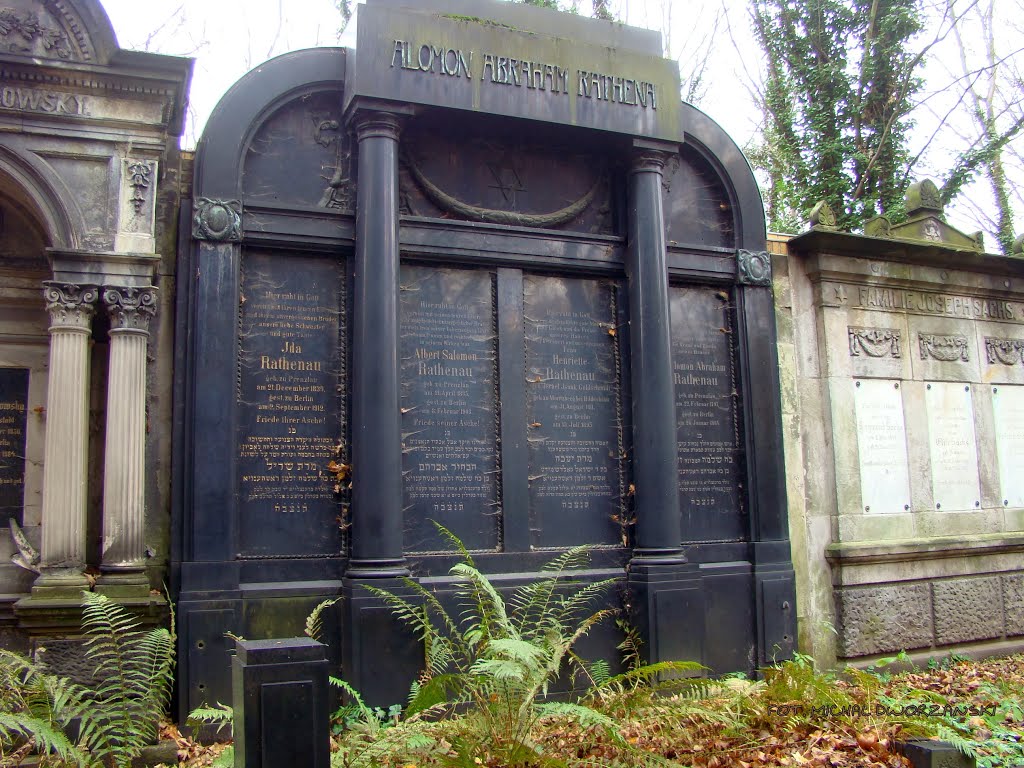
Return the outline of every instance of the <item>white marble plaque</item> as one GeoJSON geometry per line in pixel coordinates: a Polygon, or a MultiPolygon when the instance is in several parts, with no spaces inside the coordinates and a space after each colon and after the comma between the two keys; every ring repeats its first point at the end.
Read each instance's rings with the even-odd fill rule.
{"type": "Polygon", "coordinates": [[[1012,507],[1024,507],[1024,386],[1000,385],[993,388],[992,395],[995,435],[999,468],[1001,501],[1004,505],[1012,507]]]}
{"type": "Polygon", "coordinates": [[[926,408],[928,424],[934,508],[944,511],[976,509],[980,507],[980,492],[971,387],[966,383],[932,382],[926,385],[926,408]]]}
{"type": "Polygon", "coordinates": [[[855,394],[856,426],[862,501],[865,514],[880,514],[904,512],[910,505],[910,492],[908,459],[902,397],[898,380],[864,379],[855,382],[855,394]]]}

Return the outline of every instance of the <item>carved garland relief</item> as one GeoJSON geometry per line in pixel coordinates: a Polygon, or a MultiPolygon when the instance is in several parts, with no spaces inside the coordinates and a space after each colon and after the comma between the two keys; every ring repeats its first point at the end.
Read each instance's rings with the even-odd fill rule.
{"type": "Polygon", "coordinates": [[[859,356],[863,353],[872,358],[888,357],[897,358],[901,357],[900,343],[901,335],[899,330],[891,329],[848,327],[849,348],[851,356],[859,356]]]}
{"type": "Polygon", "coordinates": [[[966,337],[958,335],[941,335],[921,333],[919,337],[921,360],[933,359],[945,362],[952,362],[956,361],[969,362],[969,355],[966,337]]]}
{"type": "Polygon", "coordinates": [[[1011,366],[1024,362],[1024,340],[985,337],[985,344],[988,364],[1000,363],[1004,365],[1011,366]]]}

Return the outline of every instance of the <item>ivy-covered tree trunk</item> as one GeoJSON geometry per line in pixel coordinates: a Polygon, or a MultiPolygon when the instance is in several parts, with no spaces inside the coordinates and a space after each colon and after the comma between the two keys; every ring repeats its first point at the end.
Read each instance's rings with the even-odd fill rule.
{"type": "Polygon", "coordinates": [[[769,176],[769,225],[776,230],[791,230],[818,200],[826,200],[836,211],[840,226],[853,228],[877,213],[897,214],[901,213],[908,157],[906,138],[913,96],[921,86],[915,74],[921,57],[913,53],[908,44],[921,27],[916,0],[750,0],[756,36],[767,58],[766,77],[762,100],[765,122],[763,145],[752,153],[752,161],[769,176]]]}

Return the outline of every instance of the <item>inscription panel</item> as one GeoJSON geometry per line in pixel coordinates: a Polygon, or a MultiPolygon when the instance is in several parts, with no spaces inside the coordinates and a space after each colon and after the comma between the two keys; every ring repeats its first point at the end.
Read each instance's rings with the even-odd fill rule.
{"type": "Polygon", "coordinates": [[[338,517],[340,510],[328,464],[339,456],[344,426],[341,399],[345,333],[341,263],[325,259],[248,253],[242,259],[238,458],[240,505],[240,556],[308,556],[340,553],[338,517]]]}
{"type": "Polygon", "coordinates": [[[624,511],[624,462],[615,284],[607,281],[553,277],[524,276],[524,299],[531,538],[533,547],[552,547],[582,544],[622,544],[621,522],[624,511]]]}
{"type": "Polygon", "coordinates": [[[980,492],[971,387],[967,384],[952,382],[931,382],[926,385],[926,408],[928,423],[933,495],[936,510],[970,510],[980,506],[980,492]]]}
{"type": "Polygon", "coordinates": [[[500,545],[500,511],[498,506],[499,460],[497,448],[496,338],[493,275],[484,271],[445,269],[403,265],[401,271],[401,330],[405,549],[417,552],[451,549],[430,521],[437,521],[459,536],[468,549],[497,549],[500,545]]]}
{"type": "Polygon", "coordinates": [[[1004,506],[1017,507],[1024,507],[1024,386],[1001,385],[992,389],[992,397],[996,443],[1000,477],[1000,488],[1001,500],[1004,506]]]}
{"type": "Polygon", "coordinates": [[[902,396],[898,381],[864,378],[855,382],[854,395],[860,483],[863,509],[866,514],[887,514],[903,512],[910,507],[909,467],[902,396]]]}
{"type": "Polygon", "coordinates": [[[11,518],[21,525],[23,508],[26,443],[26,426],[29,379],[29,370],[22,368],[0,368],[0,526],[7,526],[11,518]]]}
{"type": "Polygon", "coordinates": [[[678,480],[684,541],[740,540],[748,535],[740,488],[742,473],[734,366],[731,345],[731,319],[726,295],[718,290],[675,286],[670,289],[671,328],[677,426],[678,480]]]}

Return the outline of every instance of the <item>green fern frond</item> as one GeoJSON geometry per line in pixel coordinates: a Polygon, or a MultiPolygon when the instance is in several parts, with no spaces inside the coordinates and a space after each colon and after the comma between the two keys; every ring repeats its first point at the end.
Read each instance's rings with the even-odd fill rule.
{"type": "Polygon", "coordinates": [[[194,729],[204,724],[233,725],[233,707],[218,702],[212,706],[201,706],[194,709],[190,712],[187,718],[187,724],[194,729]]]}
{"type": "Polygon", "coordinates": [[[435,520],[429,521],[434,525],[445,540],[453,547],[460,557],[462,561],[472,567],[475,567],[475,563],[470,552],[466,548],[462,540],[450,530],[440,523],[435,520]]]}
{"type": "Polygon", "coordinates": [[[0,712],[0,743],[10,744],[18,740],[34,740],[36,750],[45,755],[55,754],[61,761],[83,768],[88,768],[94,764],[92,757],[71,741],[58,725],[49,720],[20,713],[0,712]]]}
{"type": "Polygon", "coordinates": [[[552,717],[566,717],[574,719],[584,728],[598,728],[604,731],[615,741],[620,744],[626,743],[618,730],[618,725],[616,721],[598,710],[583,705],[566,702],[545,702],[536,705],[536,711],[539,718],[552,717]]]}
{"type": "Polygon", "coordinates": [[[319,640],[322,630],[322,625],[323,615],[326,610],[340,601],[340,597],[334,598],[322,601],[316,606],[306,619],[304,631],[307,636],[315,640],[319,640]]]}

